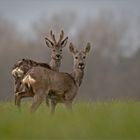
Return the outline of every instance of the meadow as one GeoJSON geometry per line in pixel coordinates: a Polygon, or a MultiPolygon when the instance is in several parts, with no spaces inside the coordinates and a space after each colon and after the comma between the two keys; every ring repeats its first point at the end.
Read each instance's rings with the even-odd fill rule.
{"type": "Polygon", "coordinates": [[[73,104],[73,112],[68,112],[62,104],[57,106],[55,115],[51,116],[49,110],[44,103],[42,104],[35,114],[30,114],[29,108],[31,103],[29,102],[22,102],[22,111],[20,112],[18,111],[13,102],[0,102],[0,139],[87,139],[136,139],[140,139],[140,102],[136,101],[122,101],[100,102],[80,102],[73,104]]]}

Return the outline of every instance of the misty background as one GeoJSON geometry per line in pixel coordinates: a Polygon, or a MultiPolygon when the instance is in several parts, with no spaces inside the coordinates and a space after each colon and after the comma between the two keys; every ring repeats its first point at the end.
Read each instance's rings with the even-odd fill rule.
{"type": "Polygon", "coordinates": [[[19,60],[23,58],[29,58],[41,62],[45,62],[49,63],[50,59],[50,49],[46,46],[44,38],[49,35],[51,29],[59,38],[59,32],[63,29],[65,34],[69,39],[67,47],[63,49],[64,56],[62,63],[61,71],[72,72],[73,68],[73,59],[68,49],[69,43],[72,42],[76,47],[81,48],[86,46],[87,42],[90,42],[92,48],[87,58],[87,60],[84,79],[78,94],[77,99],[90,100],[126,100],[130,99],[139,100],[140,98],[140,31],[140,1],[138,0],[85,0],[70,0],[72,1],[64,0],[24,0],[26,1],[18,0],[0,0],[0,100],[6,101],[9,100],[13,100],[14,94],[14,81],[11,74],[11,70],[14,64],[19,60]]]}

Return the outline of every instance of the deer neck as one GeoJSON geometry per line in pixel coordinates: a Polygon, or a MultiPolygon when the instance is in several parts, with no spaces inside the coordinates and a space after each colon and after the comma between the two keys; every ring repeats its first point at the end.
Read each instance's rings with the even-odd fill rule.
{"type": "Polygon", "coordinates": [[[51,68],[56,71],[60,71],[59,70],[61,64],[61,60],[57,60],[52,58],[49,65],[50,65],[51,68]]]}
{"type": "Polygon", "coordinates": [[[84,70],[74,68],[74,72],[72,73],[72,77],[73,76],[75,80],[77,85],[80,87],[81,84],[84,76],[84,70]]]}

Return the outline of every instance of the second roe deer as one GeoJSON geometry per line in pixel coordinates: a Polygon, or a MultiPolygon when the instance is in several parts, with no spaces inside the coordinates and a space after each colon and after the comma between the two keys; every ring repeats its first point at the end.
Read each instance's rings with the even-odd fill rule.
{"type": "Polygon", "coordinates": [[[72,102],[75,97],[77,94],[79,87],[80,86],[84,75],[85,61],[87,53],[90,51],[90,44],[88,43],[85,49],[79,50],[74,47],[72,43],[71,42],[69,48],[71,53],[73,54],[74,62],[74,68],[72,74],[65,73],[63,72],[59,72],[53,71],[49,69],[38,66],[39,67],[34,67],[28,71],[28,72],[22,81],[23,85],[24,85],[27,87],[32,89],[34,94],[33,97],[33,102],[31,108],[31,112],[35,112],[36,110],[43,101],[43,100],[49,92],[49,91],[53,91],[54,95],[53,95],[49,97],[52,101],[51,104],[52,104],[51,113],[54,113],[55,109],[57,103],[64,103],[68,108],[72,108],[72,102]]]}

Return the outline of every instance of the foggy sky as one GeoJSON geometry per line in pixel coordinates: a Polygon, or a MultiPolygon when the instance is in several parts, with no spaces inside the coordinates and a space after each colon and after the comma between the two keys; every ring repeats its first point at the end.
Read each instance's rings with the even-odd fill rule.
{"type": "Polygon", "coordinates": [[[0,15],[5,17],[11,20],[16,23],[20,30],[25,31],[25,30],[28,31],[30,27],[31,22],[37,19],[40,15],[44,14],[49,17],[50,17],[54,14],[59,12],[63,12],[65,10],[73,11],[77,13],[82,17],[95,16],[98,11],[102,9],[112,10],[118,13],[121,11],[125,14],[134,17],[140,14],[140,1],[138,0],[91,0],[69,0],[71,1],[65,0],[0,0],[0,15]]]}

